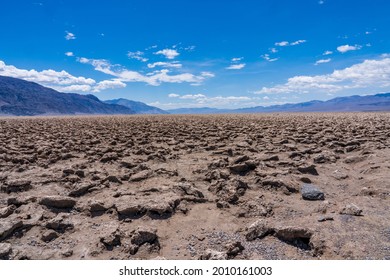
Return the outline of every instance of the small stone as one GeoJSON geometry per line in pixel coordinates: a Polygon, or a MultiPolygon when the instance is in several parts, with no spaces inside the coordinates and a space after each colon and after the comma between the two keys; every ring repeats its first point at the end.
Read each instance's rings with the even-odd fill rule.
{"type": "Polygon", "coordinates": [[[221,252],[213,250],[208,249],[206,252],[199,257],[199,260],[226,260],[228,259],[228,255],[224,252],[221,252]]]}
{"type": "Polygon", "coordinates": [[[335,218],[328,216],[324,216],[326,217],[320,217],[318,220],[318,222],[333,221],[334,219],[335,218]]]}
{"type": "Polygon", "coordinates": [[[84,182],[86,183],[77,184],[74,189],[69,192],[69,196],[76,197],[81,196],[88,192],[89,190],[90,189],[96,186],[96,184],[88,182],[84,182]]]}
{"type": "Polygon", "coordinates": [[[101,162],[105,163],[110,161],[114,161],[118,159],[118,154],[115,152],[111,152],[104,154],[100,160],[101,162]]]}
{"type": "Polygon", "coordinates": [[[4,259],[8,258],[12,251],[12,249],[11,244],[7,243],[0,243],[0,259],[4,259]]]}
{"type": "Polygon", "coordinates": [[[27,180],[15,180],[13,181],[9,181],[5,186],[4,184],[1,188],[1,191],[8,193],[15,192],[19,192],[26,191],[30,189],[31,189],[31,181],[27,180]]]}
{"type": "Polygon", "coordinates": [[[1,241],[7,238],[12,235],[14,231],[23,227],[23,222],[20,220],[2,220],[0,224],[0,241],[1,241]]]}
{"type": "Polygon", "coordinates": [[[56,231],[52,230],[48,230],[46,231],[45,231],[41,237],[41,240],[45,242],[49,242],[57,238],[58,237],[58,233],[56,231]]]}
{"type": "Polygon", "coordinates": [[[140,246],[146,243],[150,243],[151,244],[155,242],[158,238],[156,229],[152,229],[140,227],[138,229],[132,232],[131,241],[131,243],[135,245],[140,246]]]}
{"type": "Polygon", "coordinates": [[[275,229],[275,236],[280,239],[283,240],[288,241],[292,241],[296,239],[310,239],[313,234],[313,232],[309,229],[305,228],[291,227],[285,227],[281,228],[275,229]]]}
{"type": "Polygon", "coordinates": [[[324,193],[311,184],[304,184],[301,189],[301,192],[303,199],[310,200],[324,200],[324,193]]]}
{"type": "Polygon", "coordinates": [[[39,204],[44,205],[48,207],[59,208],[72,208],[75,206],[76,202],[74,199],[68,197],[58,196],[46,196],[48,197],[44,197],[40,200],[39,204]]]}
{"type": "Polygon", "coordinates": [[[260,219],[250,225],[246,231],[245,237],[247,241],[252,241],[257,238],[262,238],[271,233],[274,230],[270,227],[269,227],[265,220],[260,219]]]}
{"type": "Polygon", "coordinates": [[[129,180],[130,181],[136,182],[144,180],[150,177],[152,173],[150,170],[144,170],[142,171],[137,173],[131,176],[129,180]]]}
{"type": "Polygon", "coordinates": [[[226,253],[229,258],[233,258],[239,254],[245,249],[241,242],[237,241],[232,243],[231,243],[226,246],[227,251],[226,253]]]}
{"type": "Polygon", "coordinates": [[[363,210],[361,209],[356,205],[351,203],[351,204],[346,205],[345,207],[340,210],[340,214],[349,215],[358,216],[362,216],[362,214],[363,210]]]}
{"type": "Polygon", "coordinates": [[[6,207],[0,209],[0,218],[5,218],[9,216],[15,211],[16,207],[15,205],[10,205],[6,207]]]}
{"type": "Polygon", "coordinates": [[[304,174],[319,175],[315,167],[315,165],[309,165],[311,166],[302,167],[298,167],[298,171],[304,174]]]}

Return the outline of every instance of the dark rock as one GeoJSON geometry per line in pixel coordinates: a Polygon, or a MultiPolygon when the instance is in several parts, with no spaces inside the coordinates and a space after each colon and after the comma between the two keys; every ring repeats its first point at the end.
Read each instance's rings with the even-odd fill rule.
{"type": "Polygon", "coordinates": [[[315,167],[315,165],[309,165],[311,166],[302,167],[298,167],[298,171],[304,174],[319,175],[315,167]]]}
{"type": "Polygon", "coordinates": [[[62,232],[69,229],[73,229],[74,227],[73,223],[67,220],[63,217],[59,215],[59,216],[56,217],[46,222],[46,228],[51,229],[62,232]]]}
{"type": "Polygon", "coordinates": [[[45,242],[49,242],[57,238],[58,237],[58,233],[56,231],[52,230],[48,230],[44,232],[41,237],[41,240],[45,242]]]}
{"type": "Polygon", "coordinates": [[[15,181],[11,181],[7,182],[7,184],[2,186],[1,189],[1,191],[8,193],[15,192],[27,191],[27,190],[31,189],[31,181],[27,180],[13,180],[15,181]]]}
{"type": "Polygon", "coordinates": [[[310,200],[324,200],[324,193],[311,184],[304,184],[301,189],[301,192],[303,199],[310,200]]]}
{"type": "Polygon", "coordinates": [[[235,164],[241,163],[246,161],[249,160],[249,156],[245,155],[241,155],[243,156],[239,156],[234,159],[233,162],[235,164]]]}
{"type": "Polygon", "coordinates": [[[59,208],[72,208],[75,206],[76,202],[74,199],[68,197],[60,196],[46,196],[48,197],[43,197],[39,202],[39,204],[44,205],[48,207],[59,208]]]}
{"type": "Polygon", "coordinates": [[[1,241],[7,238],[13,234],[13,232],[23,227],[23,222],[20,220],[2,220],[0,224],[0,241],[1,241]]]}
{"type": "Polygon", "coordinates": [[[233,173],[243,173],[249,171],[249,166],[244,163],[238,163],[240,164],[235,164],[229,167],[230,171],[233,173]]]}
{"type": "Polygon", "coordinates": [[[0,210],[0,218],[5,218],[12,214],[15,211],[16,207],[15,205],[10,205],[1,209],[0,210]]]}
{"type": "Polygon", "coordinates": [[[311,181],[310,178],[305,177],[301,177],[300,180],[301,182],[309,184],[313,182],[311,181]]]}
{"type": "Polygon", "coordinates": [[[245,249],[243,245],[238,241],[231,243],[226,246],[227,251],[226,253],[229,259],[236,257],[239,254],[245,249]]]}
{"type": "Polygon", "coordinates": [[[138,229],[132,232],[131,237],[131,243],[139,246],[144,244],[145,243],[149,243],[151,244],[155,242],[158,238],[156,229],[154,229],[139,227],[138,229]]]}
{"type": "Polygon", "coordinates": [[[312,230],[306,228],[292,227],[281,227],[283,228],[279,228],[275,229],[275,236],[280,239],[286,241],[293,241],[297,239],[309,239],[309,241],[313,234],[312,230]]]}

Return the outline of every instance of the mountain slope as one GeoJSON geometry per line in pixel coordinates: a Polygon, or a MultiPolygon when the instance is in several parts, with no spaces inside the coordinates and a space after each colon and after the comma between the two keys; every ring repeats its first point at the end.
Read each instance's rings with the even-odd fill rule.
{"type": "Polygon", "coordinates": [[[147,105],[147,104],[141,102],[120,98],[121,99],[106,100],[105,103],[110,104],[121,105],[131,109],[137,114],[169,114],[168,112],[156,107],[147,105]]]}
{"type": "Polygon", "coordinates": [[[26,115],[30,116],[37,115],[62,115],[85,114],[134,114],[134,111],[124,106],[107,104],[101,101],[96,97],[92,95],[83,95],[71,93],[61,93],[49,88],[44,87],[36,83],[10,77],[0,76],[0,115],[18,115],[16,116],[26,115]]]}

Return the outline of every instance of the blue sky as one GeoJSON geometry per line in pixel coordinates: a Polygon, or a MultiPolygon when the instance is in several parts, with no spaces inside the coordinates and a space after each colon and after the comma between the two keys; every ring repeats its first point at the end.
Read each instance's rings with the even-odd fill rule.
{"type": "Polygon", "coordinates": [[[42,0],[22,1],[0,1],[0,74],[29,80],[64,92],[91,93],[103,100],[118,98],[137,100],[166,109],[185,107],[237,108],[286,103],[295,103],[315,99],[324,100],[339,96],[358,94],[371,94],[390,91],[390,1],[384,0],[359,1],[341,0],[300,0],[294,1],[237,0],[157,1],[148,0],[74,1],[42,0]]]}

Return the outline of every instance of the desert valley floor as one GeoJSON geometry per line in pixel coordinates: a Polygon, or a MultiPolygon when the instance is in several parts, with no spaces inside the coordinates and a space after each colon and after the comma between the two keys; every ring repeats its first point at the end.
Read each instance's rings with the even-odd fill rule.
{"type": "Polygon", "coordinates": [[[267,115],[129,116],[0,118],[0,259],[295,259],[390,259],[390,113],[340,113],[336,114],[271,114],[267,115]]]}

